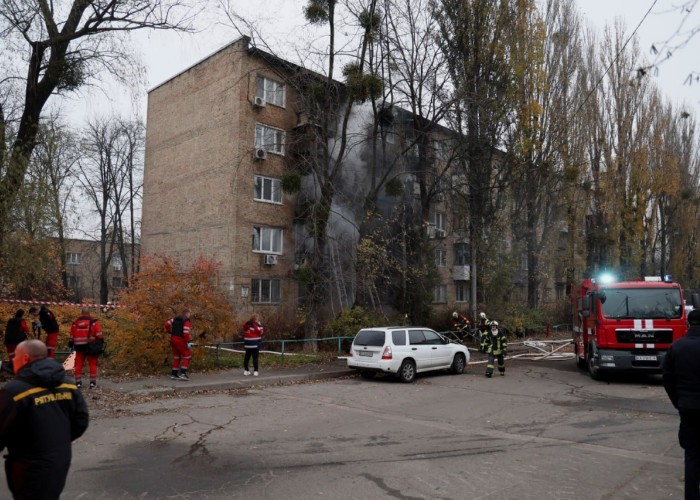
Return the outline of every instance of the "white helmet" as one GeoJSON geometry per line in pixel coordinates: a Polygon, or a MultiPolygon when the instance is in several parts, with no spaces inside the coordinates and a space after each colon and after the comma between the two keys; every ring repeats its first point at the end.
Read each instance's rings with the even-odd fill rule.
{"type": "Polygon", "coordinates": [[[486,318],[486,314],[483,312],[481,312],[480,315],[481,318],[486,318]]]}
{"type": "Polygon", "coordinates": [[[456,311],[452,313],[452,316],[456,318],[458,317],[458,313],[456,311]]]}
{"type": "Polygon", "coordinates": [[[496,321],[492,321],[491,324],[492,329],[494,327],[498,327],[498,322],[496,321]]]}

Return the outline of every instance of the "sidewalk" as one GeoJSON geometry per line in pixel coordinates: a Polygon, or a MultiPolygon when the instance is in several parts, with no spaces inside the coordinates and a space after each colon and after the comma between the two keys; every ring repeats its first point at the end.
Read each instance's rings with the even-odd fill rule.
{"type": "Polygon", "coordinates": [[[168,375],[157,377],[147,377],[119,382],[102,379],[98,380],[98,386],[127,394],[142,395],[173,392],[188,392],[206,390],[220,390],[270,386],[316,380],[329,379],[352,375],[357,372],[347,368],[345,359],[340,359],[329,363],[318,365],[308,365],[294,368],[260,369],[260,376],[244,376],[242,369],[235,369],[213,373],[190,373],[190,381],[176,380],[171,380],[168,375]]]}

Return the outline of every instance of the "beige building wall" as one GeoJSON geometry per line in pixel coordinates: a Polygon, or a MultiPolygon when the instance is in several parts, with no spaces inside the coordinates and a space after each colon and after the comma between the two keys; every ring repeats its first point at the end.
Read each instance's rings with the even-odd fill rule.
{"type": "Polygon", "coordinates": [[[283,81],[264,61],[248,50],[247,39],[240,39],[149,92],[142,225],[142,249],[145,256],[167,255],[178,258],[185,266],[201,256],[221,262],[220,286],[227,292],[237,314],[242,317],[255,310],[268,316],[282,309],[288,312],[296,307],[298,291],[293,275],[294,244],[292,227],[294,208],[292,199],[284,194],[281,205],[253,200],[255,174],[278,179],[283,175],[284,155],[268,153],[265,160],[254,160],[255,126],[260,123],[290,132],[296,123],[295,97],[286,85],[286,105],[282,107],[269,103],[262,107],[253,105],[256,89],[256,76],[261,75],[279,81],[283,81]],[[265,254],[252,251],[252,235],[254,226],[283,228],[283,249],[274,265],[265,264],[265,254]],[[281,302],[251,304],[253,280],[281,279],[281,302]]]}
{"type": "MultiPolygon", "coordinates": [[[[65,241],[66,255],[66,272],[68,288],[72,291],[74,300],[81,302],[99,303],[100,293],[100,242],[92,240],[68,239],[65,241]]],[[[107,267],[107,279],[109,291],[109,299],[113,301],[117,299],[119,293],[126,284],[123,270],[124,264],[115,254],[107,267]]],[[[130,279],[133,275],[133,269],[127,267],[130,279]]],[[[136,245],[136,251],[138,256],[138,245],[136,245]]],[[[129,267],[131,262],[127,262],[129,267]]]]}

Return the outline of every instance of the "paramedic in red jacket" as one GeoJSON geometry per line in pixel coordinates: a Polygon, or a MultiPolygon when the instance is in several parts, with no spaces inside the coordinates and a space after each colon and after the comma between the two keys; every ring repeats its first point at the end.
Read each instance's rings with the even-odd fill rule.
{"type": "Polygon", "coordinates": [[[250,375],[249,365],[250,359],[252,356],[254,369],[253,376],[259,376],[259,352],[262,341],[262,337],[264,332],[264,328],[260,322],[258,314],[253,314],[251,318],[244,324],[243,331],[244,346],[245,350],[244,361],[244,375],[250,375]]]}
{"type": "Polygon", "coordinates": [[[69,345],[75,349],[76,353],[74,373],[77,387],[82,387],[82,376],[83,364],[87,358],[90,374],[90,388],[92,389],[96,387],[98,361],[98,354],[87,354],[88,342],[103,341],[103,336],[101,326],[96,318],[92,318],[88,307],[82,308],[82,314],[72,324],[71,328],[69,345]]]}
{"type": "Polygon", "coordinates": [[[165,322],[165,328],[170,337],[173,358],[171,374],[171,379],[176,380],[189,380],[188,372],[188,368],[191,356],[191,332],[190,309],[184,309],[181,315],[171,318],[165,322]]]}

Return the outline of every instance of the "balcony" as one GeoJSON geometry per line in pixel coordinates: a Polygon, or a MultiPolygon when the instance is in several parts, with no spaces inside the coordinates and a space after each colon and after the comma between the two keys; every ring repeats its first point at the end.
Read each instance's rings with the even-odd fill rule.
{"type": "Polygon", "coordinates": [[[452,271],[452,279],[456,281],[465,281],[470,280],[470,266],[466,265],[462,266],[453,266],[452,271]]]}

